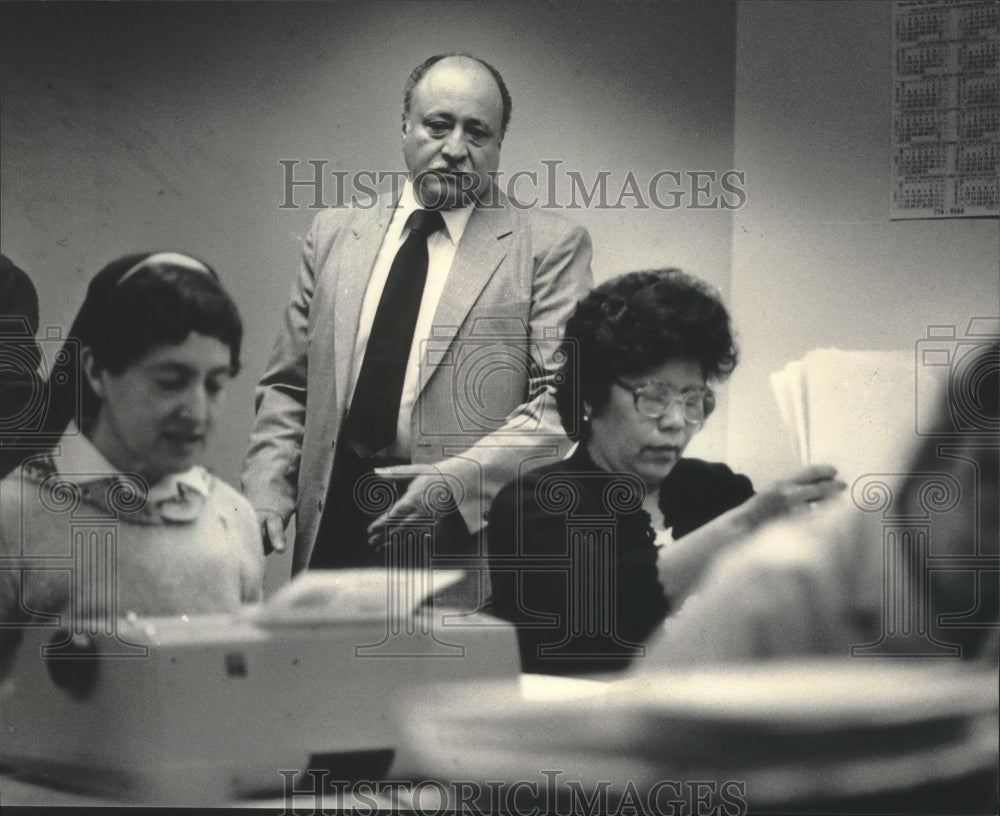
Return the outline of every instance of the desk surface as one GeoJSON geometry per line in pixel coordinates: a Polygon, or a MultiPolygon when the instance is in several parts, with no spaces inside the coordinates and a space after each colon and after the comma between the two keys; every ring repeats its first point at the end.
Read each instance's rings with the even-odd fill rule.
{"type": "MultiPolygon", "coordinates": [[[[314,787],[309,777],[288,784],[291,796],[286,798],[279,785],[268,795],[225,802],[129,800],[49,784],[0,765],[0,804],[4,807],[104,807],[193,806],[206,805],[252,809],[289,810],[293,804],[304,812],[333,812],[355,808],[367,811],[375,809],[409,809],[412,784],[380,780],[388,763],[383,761],[379,772],[355,771],[347,777],[356,781],[356,790],[352,793],[346,782],[340,789],[321,791],[318,799],[311,792],[314,787]]],[[[599,693],[609,685],[601,680],[551,677],[539,675],[522,675],[519,682],[522,695],[529,700],[562,699],[599,693]]],[[[447,806],[445,802],[436,803],[436,790],[432,785],[420,789],[420,806],[434,810],[447,806]]],[[[323,778],[323,771],[313,771],[312,778],[323,778]]],[[[336,774],[330,773],[329,779],[339,778],[336,774]]]]}
{"type": "MultiPolygon", "coordinates": [[[[355,809],[366,812],[397,810],[443,811],[456,803],[447,801],[449,789],[444,782],[436,787],[418,773],[410,774],[404,742],[391,769],[385,760],[378,768],[372,763],[349,766],[343,754],[330,755],[329,770],[314,770],[286,782],[284,795],[280,784],[266,795],[226,802],[152,801],[134,802],[41,784],[0,767],[0,803],[5,807],[58,807],[203,806],[229,807],[290,812],[332,812],[355,809]],[[322,780],[352,779],[355,783],[337,782],[336,787],[323,789],[322,780]],[[392,781],[393,776],[413,781],[392,781]],[[391,778],[383,780],[388,769],[391,778]]],[[[963,761],[937,779],[921,762],[924,772],[896,780],[899,784],[871,790],[864,795],[857,789],[840,789],[841,798],[819,800],[814,796],[806,796],[813,813],[871,812],[896,813],[908,812],[952,813],[958,800],[968,803],[963,813],[996,813],[996,760],[989,763],[963,761]]],[[[601,694],[614,691],[615,684],[586,680],[525,675],[520,678],[521,699],[545,705],[574,698],[592,698],[584,704],[589,718],[602,707],[601,694]]],[[[448,768],[457,779],[522,779],[526,777],[504,773],[498,746],[481,733],[486,740],[490,777],[464,776],[460,761],[430,765],[439,779],[449,775],[440,773],[448,768]]],[[[447,728],[436,727],[419,735],[448,744],[468,761],[461,738],[454,742],[447,728]]],[[[994,735],[976,749],[996,756],[995,712],[988,730],[994,735]]],[[[475,709],[481,719],[491,708],[480,694],[475,709]]],[[[509,722],[507,715],[496,720],[497,728],[501,722],[520,731],[524,723],[509,722]]],[[[539,755],[519,751],[521,762],[535,763],[539,755]]],[[[750,805],[755,798],[748,788],[746,804],[750,805]]],[[[484,792],[495,796],[496,792],[484,788],[484,792]]],[[[711,773],[696,778],[712,779],[711,773]]],[[[438,725],[448,725],[445,716],[438,725]]],[[[533,763],[523,768],[539,768],[533,763]]],[[[963,747],[961,758],[968,759],[963,747]]],[[[884,763],[874,762],[885,771],[884,763]]]]}
{"type": "MultiPolygon", "coordinates": [[[[369,786],[354,794],[346,790],[321,792],[318,796],[302,792],[286,797],[277,792],[273,795],[222,802],[201,803],[205,806],[274,810],[289,813],[294,807],[297,812],[336,812],[358,808],[365,811],[407,809],[409,801],[403,786],[387,786],[382,793],[369,786]]],[[[16,775],[8,769],[0,768],[0,804],[5,810],[10,807],[66,808],[97,807],[113,807],[117,809],[124,807],[197,807],[199,803],[187,802],[130,801],[47,785],[16,775]]]]}

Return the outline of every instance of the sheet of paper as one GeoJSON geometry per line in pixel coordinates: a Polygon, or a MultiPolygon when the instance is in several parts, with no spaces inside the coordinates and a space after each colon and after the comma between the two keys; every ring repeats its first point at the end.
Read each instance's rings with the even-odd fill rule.
{"type": "Polygon", "coordinates": [[[915,438],[916,390],[914,357],[912,352],[880,351],[850,351],[831,348],[811,350],[800,360],[791,362],[771,377],[780,414],[804,464],[827,463],[836,466],[840,475],[849,485],[864,474],[894,472],[904,465],[915,438]]]}
{"type": "Polygon", "coordinates": [[[801,361],[791,361],[780,371],[771,374],[771,383],[778,403],[779,411],[783,424],[788,430],[800,462],[804,465],[809,464],[809,449],[808,428],[805,403],[802,365],[801,361]]]}

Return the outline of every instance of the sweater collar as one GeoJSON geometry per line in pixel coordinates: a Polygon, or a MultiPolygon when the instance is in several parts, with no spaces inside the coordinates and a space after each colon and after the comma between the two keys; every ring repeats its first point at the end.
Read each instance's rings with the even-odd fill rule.
{"type": "MultiPolygon", "coordinates": [[[[61,438],[58,446],[59,454],[53,456],[53,463],[57,472],[79,485],[88,484],[109,479],[119,479],[124,476],[135,480],[135,474],[125,474],[109,462],[106,458],[80,430],[75,422],[71,422],[61,438]]],[[[148,488],[148,501],[155,503],[178,496],[195,494],[206,498],[210,492],[208,474],[202,466],[194,466],[186,471],[166,475],[148,488]]]]}

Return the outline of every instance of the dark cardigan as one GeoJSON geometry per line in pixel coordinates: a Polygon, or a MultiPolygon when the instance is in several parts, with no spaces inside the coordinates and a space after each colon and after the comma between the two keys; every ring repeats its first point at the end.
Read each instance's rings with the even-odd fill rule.
{"type": "MultiPolygon", "coordinates": [[[[491,507],[488,536],[492,594],[490,612],[517,625],[522,667],[525,672],[560,674],[621,670],[642,651],[641,643],[670,610],[657,576],[657,549],[649,515],[641,506],[646,489],[634,474],[611,474],[596,466],[581,445],[570,458],[535,470],[503,488],[491,507]]],[[[733,473],[726,465],[682,458],[661,485],[659,506],[675,540],[747,500],[754,492],[749,478],[733,473]]]]}

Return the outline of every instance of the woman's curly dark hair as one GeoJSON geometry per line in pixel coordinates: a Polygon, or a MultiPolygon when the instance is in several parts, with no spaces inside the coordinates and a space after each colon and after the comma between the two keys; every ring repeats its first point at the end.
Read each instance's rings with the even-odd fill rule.
{"type": "Polygon", "coordinates": [[[738,352],[734,342],[729,315],[716,290],[705,282],[678,269],[669,268],[628,273],[597,286],[581,300],[567,322],[561,356],[564,362],[556,383],[556,402],[564,428],[572,439],[579,440],[584,432],[582,417],[584,404],[589,402],[598,413],[607,402],[615,378],[637,374],[673,359],[692,359],[699,362],[706,380],[718,382],[728,377],[738,362],[738,352]]]}

